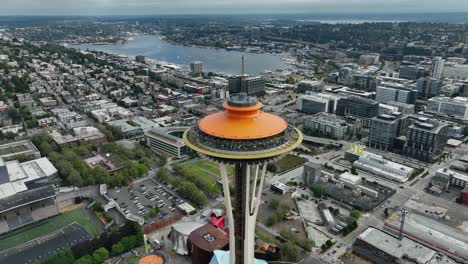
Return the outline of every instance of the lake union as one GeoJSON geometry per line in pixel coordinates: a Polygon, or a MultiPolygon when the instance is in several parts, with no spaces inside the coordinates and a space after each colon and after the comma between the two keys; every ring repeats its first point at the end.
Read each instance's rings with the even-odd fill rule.
{"type": "Polygon", "coordinates": [[[124,44],[96,45],[70,45],[69,47],[78,48],[82,50],[92,50],[115,54],[119,54],[131,56],[142,55],[147,58],[179,65],[187,69],[192,61],[203,61],[204,72],[224,72],[230,74],[241,74],[241,56],[245,55],[245,72],[249,74],[258,74],[268,70],[273,71],[277,69],[284,69],[291,68],[291,65],[286,64],[281,58],[280,54],[258,54],[246,52],[232,51],[221,49],[197,47],[177,45],[171,43],[163,40],[160,36],[148,35],[140,36],[124,44]]]}

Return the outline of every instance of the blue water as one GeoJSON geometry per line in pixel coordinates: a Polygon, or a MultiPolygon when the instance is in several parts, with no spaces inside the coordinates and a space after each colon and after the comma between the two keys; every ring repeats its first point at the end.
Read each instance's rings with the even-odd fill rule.
{"type": "Polygon", "coordinates": [[[190,47],[172,44],[163,40],[158,36],[145,35],[136,37],[135,39],[124,44],[106,45],[70,45],[70,47],[80,48],[82,51],[86,49],[116,54],[122,54],[130,56],[143,55],[148,58],[180,65],[187,68],[192,61],[203,61],[204,72],[222,72],[232,74],[241,74],[241,56],[245,55],[245,73],[254,74],[258,74],[268,70],[285,69],[291,66],[284,63],[280,55],[274,54],[258,54],[234,51],[229,51],[221,49],[194,47],[190,47]]]}

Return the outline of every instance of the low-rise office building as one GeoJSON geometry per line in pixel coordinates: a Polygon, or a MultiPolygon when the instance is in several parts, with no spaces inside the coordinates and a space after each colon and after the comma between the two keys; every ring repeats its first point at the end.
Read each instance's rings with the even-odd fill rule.
{"type": "Polygon", "coordinates": [[[455,186],[460,188],[464,188],[468,186],[468,174],[463,173],[453,170],[445,168],[442,168],[438,170],[437,169],[436,176],[443,177],[448,179],[451,186],[455,186]]]}
{"type": "Polygon", "coordinates": [[[458,97],[452,98],[439,96],[428,99],[426,111],[433,113],[444,114],[455,117],[463,119],[468,119],[468,97],[458,97]]]}
{"type": "Polygon", "coordinates": [[[185,157],[188,153],[188,149],[181,137],[183,133],[186,129],[186,127],[167,127],[165,128],[154,128],[149,130],[145,132],[146,141],[148,146],[156,153],[160,155],[163,155],[178,159],[185,157]]]}
{"type": "Polygon", "coordinates": [[[360,155],[358,160],[353,163],[353,166],[357,168],[388,179],[399,182],[406,182],[415,170],[413,168],[387,160],[382,156],[367,152],[360,155]]]}

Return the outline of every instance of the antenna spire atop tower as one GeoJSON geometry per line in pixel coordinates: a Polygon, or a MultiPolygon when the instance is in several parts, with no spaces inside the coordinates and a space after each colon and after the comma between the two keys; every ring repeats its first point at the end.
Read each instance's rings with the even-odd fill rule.
{"type": "Polygon", "coordinates": [[[245,70],[244,72],[245,68],[244,69],[245,62],[244,55],[242,55],[241,64],[241,74],[244,75],[245,74],[245,70]]]}

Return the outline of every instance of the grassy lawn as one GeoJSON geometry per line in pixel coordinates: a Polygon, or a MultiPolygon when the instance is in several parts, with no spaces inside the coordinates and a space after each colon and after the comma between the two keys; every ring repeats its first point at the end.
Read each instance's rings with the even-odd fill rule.
{"type": "Polygon", "coordinates": [[[220,173],[219,168],[213,165],[208,161],[199,160],[199,161],[194,162],[190,163],[186,163],[181,165],[184,170],[192,173],[200,177],[206,182],[210,185],[216,184],[217,178],[220,177],[220,173]]]}
{"type": "Polygon", "coordinates": [[[139,256],[132,255],[130,256],[125,258],[123,262],[123,263],[128,264],[138,264],[140,259],[143,257],[139,256]]]}
{"type": "MultiPolygon", "coordinates": [[[[216,162],[204,160],[199,160],[194,162],[182,164],[181,165],[184,169],[194,173],[205,179],[207,181],[214,183],[216,182],[218,177],[221,177],[221,172],[220,174],[219,166],[216,162]]],[[[233,166],[229,166],[227,167],[228,175],[232,175],[234,172],[234,168],[233,166]]]]}
{"type": "MultiPolygon", "coordinates": [[[[196,176],[198,180],[203,182],[205,186],[214,186],[218,187],[217,180],[220,179],[221,175],[218,163],[212,161],[202,160],[192,161],[194,162],[183,163],[179,166],[188,174],[196,176]]],[[[234,175],[234,166],[227,166],[228,175],[234,175]]],[[[214,192],[219,192],[220,190],[219,188],[214,192]]]]}
{"type": "Polygon", "coordinates": [[[83,208],[79,208],[72,211],[66,212],[59,215],[21,228],[0,236],[0,251],[28,242],[31,240],[41,237],[75,222],[83,226],[84,229],[94,237],[97,237],[100,233],[99,229],[90,222],[86,213],[83,208]]]}
{"type": "Polygon", "coordinates": [[[295,155],[289,154],[287,155],[279,161],[279,171],[280,173],[294,168],[300,166],[308,161],[307,160],[307,159],[295,155]]]}

